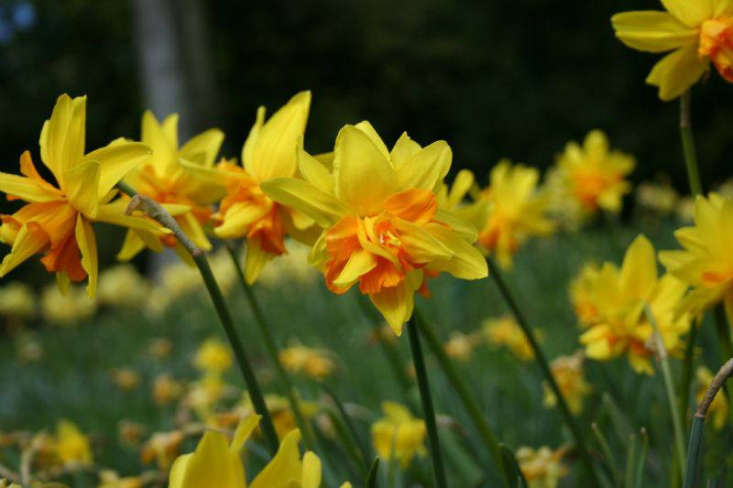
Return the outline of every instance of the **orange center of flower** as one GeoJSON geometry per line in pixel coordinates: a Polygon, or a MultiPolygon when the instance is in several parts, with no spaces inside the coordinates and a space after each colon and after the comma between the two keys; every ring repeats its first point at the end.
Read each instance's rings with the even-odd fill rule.
{"type": "Polygon", "coordinates": [[[368,270],[358,275],[361,292],[365,294],[377,294],[384,288],[396,287],[405,280],[407,273],[425,266],[410,250],[409,235],[414,226],[420,226],[432,222],[437,210],[437,202],[434,194],[430,190],[412,189],[393,195],[385,201],[384,209],[379,215],[362,217],[346,216],[326,232],[325,242],[329,257],[325,267],[326,284],[333,293],[345,293],[353,283],[335,283],[347,267],[355,266],[357,262],[369,262],[373,266],[364,268],[368,270]]]}
{"type": "Polygon", "coordinates": [[[598,206],[598,197],[608,188],[619,181],[620,177],[617,175],[608,174],[597,170],[590,169],[588,170],[577,170],[573,175],[573,179],[574,193],[583,206],[591,210],[595,210],[598,206]]]}
{"type": "Polygon", "coordinates": [[[728,81],[733,82],[733,17],[724,16],[704,21],[701,26],[698,52],[701,57],[706,57],[710,59],[716,67],[722,77],[728,81]]]}
{"type": "Polygon", "coordinates": [[[519,247],[519,242],[513,231],[514,223],[514,219],[504,216],[499,213],[495,213],[491,218],[487,225],[481,232],[478,237],[478,242],[486,249],[492,251],[496,250],[501,245],[506,246],[508,251],[512,254],[516,253],[519,247]],[[503,237],[505,242],[501,242],[503,237]]]}

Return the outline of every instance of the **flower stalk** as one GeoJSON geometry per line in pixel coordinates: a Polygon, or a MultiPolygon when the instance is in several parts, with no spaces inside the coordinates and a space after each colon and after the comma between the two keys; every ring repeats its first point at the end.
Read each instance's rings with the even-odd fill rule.
{"type": "Polygon", "coordinates": [[[415,317],[414,314],[407,323],[407,327],[411,351],[417,379],[423,410],[424,418],[428,435],[432,458],[436,488],[446,488],[447,484],[440,448],[435,414],[430,389],[427,372],[415,317]]]}
{"type": "Polygon", "coordinates": [[[262,416],[260,426],[269,451],[273,455],[277,452],[279,444],[278,438],[258,382],[249,361],[239,336],[234,326],[233,320],[221,290],[216,281],[205,254],[191,242],[171,215],[159,204],[151,198],[137,194],[128,187],[122,185],[121,189],[130,195],[134,195],[127,208],[125,213],[130,214],[137,210],[142,211],[165,227],[171,230],[180,243],[191,255],[200,273],[231,346],[248,389],[254,407],[257,413],[262,416]]]}
{"type": "Polygon", "coordinates": [[[691,93],[688,89],[680,98],[680,129],[683,151],[691,193],[693,197],[702,194],[702,186],[699,174],[699,170],[691,121],[691,93]]]}
{"type": "Polygon", "coordinates": [[[578,449],[586,469],[592,480],[594,486],[599,486],[600,484],[590,452],[586,446],[585,439],[568,406],[567,402],[552,373],[548,362],[533,332],[503,278],[500,270],[491,257],[487,256],[487,261],[490,275],[493,279],[514,316],[524,333],[534,353],[536,359],[557,400],[560,411],[575,440],[578,449]]]}

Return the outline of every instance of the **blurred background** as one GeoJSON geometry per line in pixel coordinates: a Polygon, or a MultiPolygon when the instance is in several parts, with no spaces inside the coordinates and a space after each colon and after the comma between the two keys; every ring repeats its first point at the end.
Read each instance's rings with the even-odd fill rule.
{"type": "MultiPolygon", "coordinates": [[[[87,148],[96,148],[119,136],[139,139],[141,112],[150,107],[160,119],[173,111],[181,114],[181,134],[185,137],[215,125],[226,131],[223,155],[238,156],[259,104],[274,110],[300,89],[313,89],[314,98],[305,145],[313,152],[329,151],[339,127],[368,118],[390,145],[404,129],[421,144],[445,138],[454,150],[454,169],[471,168],[484,184],[489,169],[502,156],[546,169],[568,140],[581,140],[590,129],[601,128],[608,133],[613,146],[636,155],[638,163],[632,180],[669,179],[678,190],[687,191],[677,128],[678,103],[662,103],[644,79],[659,56],[631,51],[614,38],[609,19],[615,11],[661,8],[657,0],[599,0],[563,5],[551,0],[510,1],[440,0],[367,1],[319,0],[257,2],[184,0],[0,0],[0,169],[15,172],[21,152],[29,148],[38,159],[37,139],[58,94],[89,95],[87,148]]],[[[733,112],[725,101],[732,91],[716,74],[694,91],[693,120],[698,141],[702,177],[708,188],[731,175],[733,112]]],[[[0,202],[1,211],[12,208],[0,202]]]]}

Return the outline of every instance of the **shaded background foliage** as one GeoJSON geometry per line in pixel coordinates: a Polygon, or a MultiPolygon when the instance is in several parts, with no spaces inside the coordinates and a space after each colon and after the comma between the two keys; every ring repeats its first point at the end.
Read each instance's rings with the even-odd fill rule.
{"type": "MultiPolygon", "coordinates": [[[[314,99],[306,144],[313,152],[329,151],[338,128],[347,123],[369,118],[390,144],[405,129],[420,143],[446,138],[454,150],[454,168],[472,168],[484,182],[489,169],[502,156],[546,169],[569,139],[581,140],[592,127],[607,130],[614,146],[634,154],[638,159],[634,180],[651,179],[664,172],[680,190],[687,190],[677,133],[677,103],[662,103],[643,81],[658,56],[633,52],[614,39],[609,19],[614,12],[660,7],[658,0],[601,0],[563,4],[552,1],[405,0],[397,4],[387,0],[357,2],[326,0],[256,2],[183,0],[178,1],[0,0],[0,168],[4,171],[16,171],[18,154],[29,148],[38,159],[37,141],[41,126],[60,92],[89,95],[87,148],[97,147],[118,136],[137,138],[142,110],[153,105],[142,81],[141,53],[161,47],[146,44],[135,24],[152,4],[162,5],[173,26],[184,96],[177,104],[189,133],[217,125],[227,133],[223,155],[238,156],[259,104],[276,109],[298,90],[313,89],[314,99]]],[[[733,112],[725,105],[731,89],[716,74],[695,90],[693,114],[698,139],[702,178],[708,186],[731,175],[733,112]]]]}

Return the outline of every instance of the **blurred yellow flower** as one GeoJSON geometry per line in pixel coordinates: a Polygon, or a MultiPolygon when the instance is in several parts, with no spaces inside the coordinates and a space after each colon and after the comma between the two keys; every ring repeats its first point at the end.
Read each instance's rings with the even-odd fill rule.
{"type": "MultiPolygon", "coordinates": [[[[223,196],[225,191],[219,176],[213,165],[224,138],[223,132],[218,129],[210,129],[192,138],[179,148],[177,114],[169,115],[161,125],[150,111],[145,111],[142,120],[141,140],[154,151],[150,160],[125,178],[125,182],[140,194],[145,195],[160,203],[176,220],[185,234],[200,248],[209,251],[212,246],[202,227],[209,222],[213,211],[211,206],[223,196]]],[[[129,260],[147,247],[155,251],[161,251],[164,245],[174,248],[184,260],[188,260],[189,256],[173,236],[169,235],[159,239],[147,232],[129,231],[117,258],[123,260],[129,260]]]]}
{"type": "Polygon", "coordinates": [[[261,188],[275,201],[292,207],[311,217],[324,231],[311,251],[311,262],[324,272],[327,286],[333,292],[341,295],[357,284],[363,294],[367,294],[397,334],[401,333],[403,324],[411,317],[414,306],[414,293],[420,289],[426,294],[425,279],[445,271],[463,279],[478,279],[487,276],[487,265],[480,253],[471,245],[477,237],[475,228],[446,210],[439,208],[436,193],[450,167],[452,156],[451,149],[445,141],[438,141],[424,148],[403,134],[390,152],[372,126],[367,121],[341,128],[336,140],[333,157],[317,159],[299,148],[297,153],[300,172],[305,179],[280,178],[261,183],[261,188]]]}
{"type": "Polygon", "coordinates": [[[80,287],[70,287],[65,294],[56,286],[51,285],[46,287],[41,296],[41,309],[44,319],[53,323],[64,326],[70,326],[77,325],[81,321],[92,317],[96,311],[97,307],[96,302],[90,298],[80,287]]]}
{"type": "Polygon", "coordinates": [[[195,366],[204,372],[221,373],[231,368],[233,360],[230,347],[222,342],[215,338],[209,338],[200,345],[196,353],[194,361],[195,366]]]}
{"type": "Polygon", "coordinates": [[[655,353],[656,345],[653,336],[653,330],[643,311],[643,304],[647,302],[656,319],[664,346],[672,354],[678,354],[683,348],[683,341],[679,338],[689,330],[690,315],[678,313],[679,304],[687,288],[685,284],[670,274],[658,278],[654,248],[647,238],[640,234],[628,247],[620,270],[612,263],[604,263],[594,287],[591,300],[599,311],[599,320],[580,336],[580,342],[586,346],[585,353],[587,357],[598,360],[608,360],[626,352],[630,363],[635,372],[653,374],[653,369],[649,359],[655,353]]]}
{"type": "MultiPolygon", "coordinates": [[[[279,438],[282,439],[289,432],[296,428],[297,424],[289,403],[285,397],[274,394],[266,394],[264,399],[268,410],[271,415],[274,427],[279,438]]],[[[318,404],[300,399],[298,402],[303,416],[307,419],[312,419],[319,409],[318,404]]],[[[242,418],[253,415],[255,411],[249,395],[245,393],[242,400],[240,412],[242,418]]]]}
{"type": "MultiPolygon", "coordinates": [[[[571,412],[576,415],[582,413],[584,399],[592,390],[591,385],[586,381],[583,368],[584,357],[582,351],[579,351],[574,354],[569,356],[560,356],[553,360],[550,366],[553,376],[559,387],[566,401],[571,412]]],[[[544,405],[547,407],[554,407],[557,402],[557,398],[547,383],[543,383],[544,397],[544,405]]]]}
{"type": "Polygon", "coordinates": [[[569,471],[567,467],[561,461],[567,449],[551,450],[548,446],[543,446],[538,449],[534,449],[529,447],[520,447],[515,454],[521,471],[528,483],[528,488],[556,488],[559,480],[567,475],[569,471]]]}
{"type": "Polygon", "coordinates": [[[181,262],[175,262],[164,266],[160,274],[160,282],[153,290],[153,292],[160,291],[161,295],[155,297],[157,300],[162,299],[165,305],[169,302],[202,288],[203,284],[200,275],[197,270],[181,262]]]}
{"type": "Polygon", "coordinates": [[[121,444],[127,446],[135,446],[139,445],[146,431],[145,426],[137,422],[122,419],[118,422],[118,437],[121,444]]]}
{"type": "Polygon", "coordinates": [[[212,417],[215,408],[228,390],[228,385],[224,382],[220,372],[207,372],[199,379],[191,384],[183,403],[194,410],[200,419],[208,423],[212,417]]]}
{"type": "Polygon", "coordinates": [[[665,215],[674,213],[678,207],[679,197],[675,189],[668,183],[641,183],[636,190],[636,200],[639,205],[654,212],[665,215]]]}
{"type": "Polygon", "coordinates": [[[116,386],[125,391],[133,390],[140,384],[140,375],[132,369],[128,368],[120,368],[112,371],[112,377],[116,386]]]}
{"type": "Polygon", "coordinates": [[[444,350],[449,357],[463,361],[468,361],[472,354],[474,348],[477,342],[478,336],[474,334],[467,334],[457,331],[453,331],[450,336],[449,340],[444,345],[444,350]]]}
{"type": "Polygon", "coordinates": [[[100,274],[98,294],[98,302],[105,305],[127,307],[139,307],[141,303],[145,303],[150,295],[150,285],[148,281],[136,271],[132,265],[116,265],[105,270],[100,274]]]}
{"type": "Polygon", "coordinates": [[[726,310],[729,322],[733,324],[733,247],[733,198],[726,198],[712,192],[707,198],[698,196],[695,202],[695,226],[681,228],[675,232],[675,236],[684,249],[675,251],[662,251],[659,256],[662,263],[670,274],[678,278],[693,288],[682,302],[682,310],[696,316],[714,305],[722,302],[726,310]]]}
{"type": "Polygon", "coordinates": [[[294,345],[284,349],[279,352],[279,358],[285,368],[292,373],[302,373],[315,379],[323,379],[331,374],[335,366],[329,352],[322,350],[301,345],[294,345]]]}
{"type": "MultiPolygon", "coordinates": [[[[275,202],[261,190],[260,184],[277,178],[294,177],[298,171],[296,149],[302,142],[307,122],[311,99],[310,91],[304,91],[297,94],[265,122],[265,107],[259,107],[255,122],[242,149],[242,166],[228,162],[222,162],[216,168],[220,170],[222,179],[227,185],[227,194],[221,202],[218,213],[214,217],[217,223],[214,232],[218,237],[226,239],[246,238],[245,278],[251,284],[256,280],[266,263],[274,257],[286,253],[284,238],[287,233],[297,237],[306,236],[309,228],[313,227],[315,221],[297,211],[275,202]]],[[[312,242],[317,235],[311,232],[312,236],[308,240],[312,242]]]]}
{"type": "Polygon", "coordinates": [[[143,446],[140,453],[141,461],[146,464],[156,463],[160,470],[167,471],[178,455],[181,444],[185,438],[184,433],[178,430],[168,432],[156,432],[151,437],[143,446]]]}
{"type": "Polygon", "coordinates": [[[88,437],[82,433],[74,423],[68,420],[63,419],[58,422],[56,428],[55,442],[54,443],[56,453],[63,465],[69,467],[90,465],[93,461],[90,443],[88,437]]]}
{"type": "Polygon", "coordinates": [[[153,384],[153,396],[154,402],[158,405],[166,405],[179,397],[183,391],[183,385],[174,379],[168,374],[162,374],[155,377],[153,384]]]}
{"type": "MultiPolygon", "coordinates": [[[[504,317],[484,320],[482,326],[483,333],[489,343],[499,346],[505,346],[518,358],[525,361],[534,359],[534,353],[528,340],[515,319],[509,316],[504,317]]],[[[535,333],[540,341],[542,337],[542,332],[536,329],[535,333]]]]}
{"type": "Polygon", "coordinates": [[[553,232],[554,226],[548,215],[550,201],[547,194],[536,191],[540,175],[538,170],[518,164],[513,165],[507,160],[502,160],[491,170],[489,186],[479,194],[478,201],[487,203],[487,214],[482,221],[471,221],[479,229],[478,244],[483,251],[495,254],[500,265],[506,268],[511,266],[513,256],[524,241],[533,236],[544,236],[553,232]]]}
{"type": "Polygon", "coordinates": [[[409,465],[415,454],[423,456],[426,452],[424,444],[426,433],[425,421],[413,417],[407,408],[397,403],[386,401],[381,404],[385,416],[377,420],[371,427],[372,442],[379,457],[387,462],[394,458],[405,468],[409,465]]]}
{"type": "Polygon", "coordinates": [[[617,37],[626,45],[634,49],[647,52],[660,53],[673,51],[656,64],[646,79],[647,84],[659,86],[659,97],[666,101],[679,97],[701,78],[707,70],[710,62],[714,64],[722,77],[729,81],[733,81],[733,4],[727,0],[661,0],[667,11],[634,11],[617,14],[610,18],[617,37]]]}
{"type": "Polygon", "coordinates": [[[54,186],[43,178],[34,166],[29,150],[20,156],[20,171],[23,176],[0,173],[0,190],[13,200],[18,199],[29,203],[11,215],[0,215],[0,242],[13,246],[0,265],[1,278],[33,255],[44,252],[41,260],[48,272],[55,272],[60,286],[65,287],[71,281],[82,281],[88,277],[88,294],[93,297],[96,291],[98,260],[97,243],[91,222],[98,221],[125,227],[143,229],[158,235],[163,230],[151,220],[125,215],[123,201],[110,202],[116,194],[115,185],[128,173],[150,157],[150,149],[143,144],[117,139],[107,146],[85,154],[86,97],[71,98],[64,94],[58,98],[50,119],[44,123],[40,138],[41,160],[54,177],[58,186],[54,186]]]}
{"type": "Polygon", "coordinates": [[[571,302],[580,326],[584,328],[594,325],[600,321],[600,314],[598,309],[598,305],[595,300],[595,291],[599,285],[598,281],[602,278],[601,273],[601,268],[592,262],[584,265],[576,276],[572,279],[569,289],[569,293],[571,302]]]}
{"type": "Polygon", "coordinates": [[[570,226],[577,225],[600,209],[615,213],[621,212],[622,204],[622,197],[631,191],[631,184],[624,179],[635,167],[634,157],[615,150],[611,150],[605,133],[599,130],[592,130],[586,137],[582,146],[572,140],[567,144],[563,153],[559,155],[556,164],[548,173],[547,186],[551,196],[553,211],[570,226]]]}
{"type": "MultiPolygon", "coordinates": [[[[714,429],[718,430],[722,429],[726,424],[728,417],[729,406],[728,399],[725,394],[721,391],[714,398],[708,409],[708,413],[712,416],[714,429]]],[[[713,374],[707,367],[701,366],[696,370],[697,387],[696,394],[696,403],[701,403],[714,378],[713,374]]]]}
{"type": "Polygon", "coordinates": [[[32,317],[36,311],[36,299],[32,290],[29,286],[21,282],[13,281],[0,288],[0,315],[19,319],[32,317]]]}

